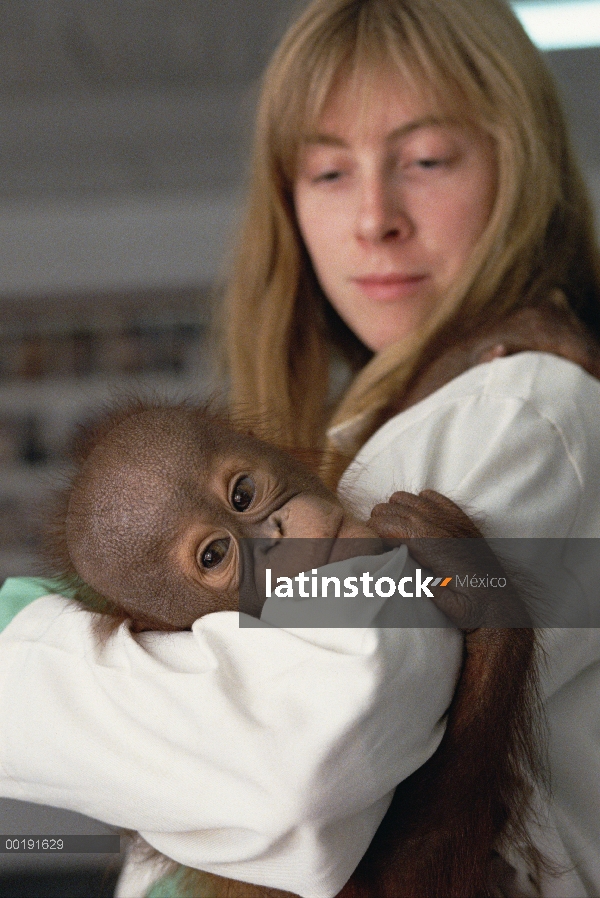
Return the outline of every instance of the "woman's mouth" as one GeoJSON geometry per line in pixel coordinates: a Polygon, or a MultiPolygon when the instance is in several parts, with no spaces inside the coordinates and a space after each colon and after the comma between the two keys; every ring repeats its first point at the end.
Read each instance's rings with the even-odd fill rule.
{"type": "Polygon", "coordinates": [[[428,277],[424,274],[390,274],[388,275],[369,275],[353,278],[353,283],[370,299],[383,302],[397,300],[409,297],[418,292],[428,277]]]}

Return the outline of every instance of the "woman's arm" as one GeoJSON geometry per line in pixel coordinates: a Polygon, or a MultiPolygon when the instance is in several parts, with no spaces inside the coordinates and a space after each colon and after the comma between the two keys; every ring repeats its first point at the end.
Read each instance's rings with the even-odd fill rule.
{"type": "Polygon", "coordinates": [[[334,895],[353,871],[388,807],[394,785],[422,764],[435,750],[443,734],[441,718],[450,702],[460,662],[460,635],[453,630],[279,630],[265,626],[239,627],[237,613],[212,614],[198,621],[190,633],[132,635],[124,625],[101,647],[93,635],[90,614],[53,595],[35,601],[19,614],[0,637],[0,787],[3,795],[73,809],[121,826],[139,830],[152,845],[182,863],[318,898],[334,895]]]}

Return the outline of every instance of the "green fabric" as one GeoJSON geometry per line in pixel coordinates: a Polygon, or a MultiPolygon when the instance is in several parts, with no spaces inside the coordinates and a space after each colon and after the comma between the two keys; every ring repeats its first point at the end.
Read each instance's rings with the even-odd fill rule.
{"type": "Polygon", "coordinates": [[[205,887],[199,894],[196,890],[193,896],[189,890],[184,889],[181,883],[187,868],[181,867],[173,873],[164,876],[154,884],[146,896],[146,898],[212,898],[213,894],[208,881],[205,887]]]}
{"type": "Polygon", "coordinates": [[[180,871],[163,877],[154,884],[146,898],[183,898],[178,891],[178,884],[181,877],[180,871]]]}
{"type": "Polygon", "coordinates": [[[50,581],[37,578],[7,578],[0,589],[0,633],[20,611],[33,601],[45,595],[51,594],[54,590],[50,581]]]}

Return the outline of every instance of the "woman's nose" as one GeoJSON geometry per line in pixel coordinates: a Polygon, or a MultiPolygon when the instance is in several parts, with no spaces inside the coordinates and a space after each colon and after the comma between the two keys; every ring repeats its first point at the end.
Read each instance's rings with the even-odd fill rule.
{"type": "Polygon", "coordinates": [[[404,240],[410,237],[414,232],[413,222],[409,216],[403,202],[401,194],[383,176],[371,178],[363,183],[360,193],[356,221],[356,234],[359,240],[367,242],[380,242],[384,240],[404,240]]]}

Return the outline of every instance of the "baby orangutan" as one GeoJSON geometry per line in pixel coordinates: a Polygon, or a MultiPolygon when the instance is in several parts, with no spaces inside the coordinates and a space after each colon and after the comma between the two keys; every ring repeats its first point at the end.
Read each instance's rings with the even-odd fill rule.
{"type": "Polygon", "coordinates": [[[354,518],[314,473],[290,455],[233,428],[204,409],[184,405],[151,407],[138,404],[112,414],[87,437],[93,444],[85,450],[70,489],[64,519],[65,568],[84,580],[88,605],[93,589],[98,603],[116,617],[130,618],[134,629],[184,630],[205,613],[239,609],[240,539],[312,538],[316,566],[339,559],[344,537],[375,537],[374,531],[354,518]]]}
{"type": "MultiPolygon", "coordinates": [[[[486,573],[502,569],[470,519],[448,499],[429,491],[417,496],[399,492],[373,510],[367,524],[360,522],[310,469],[288,453],[243,432],[201,407],[135,403],[109,414],[81,443],[74,477],[62,500],[54,542],[55,570],[74,596],[114,625],[130,618],[133,629],[184,630],[208,612],[239,609],[240,539],[317,538],[311,563],[314,567],[347,557],[354,540],[404,539],[420,563],[443,576],[449,568],[443,541],[421,537],[475,538],[460,544],[484,546],[486,573]]],[[[395,798],[363,861],[339,894],[344,898],[471,898],[502,894],[496,890],[498,857],[493,850],[515,840],[538,859],[523,826],[528,802],[528,778],[537,772],[532,720],[536,705],[535,636],[515,589],[502,590],[518,623],[505,629],[487,606],[485,590],[437,589],[434,601],[466,633],[462,674],[449,712],[445,737],[433,758],[398,788],[395,798]]],[[[249,898],[275,898],[283,892],[188,871],[189,894],[249,898]]]]}

